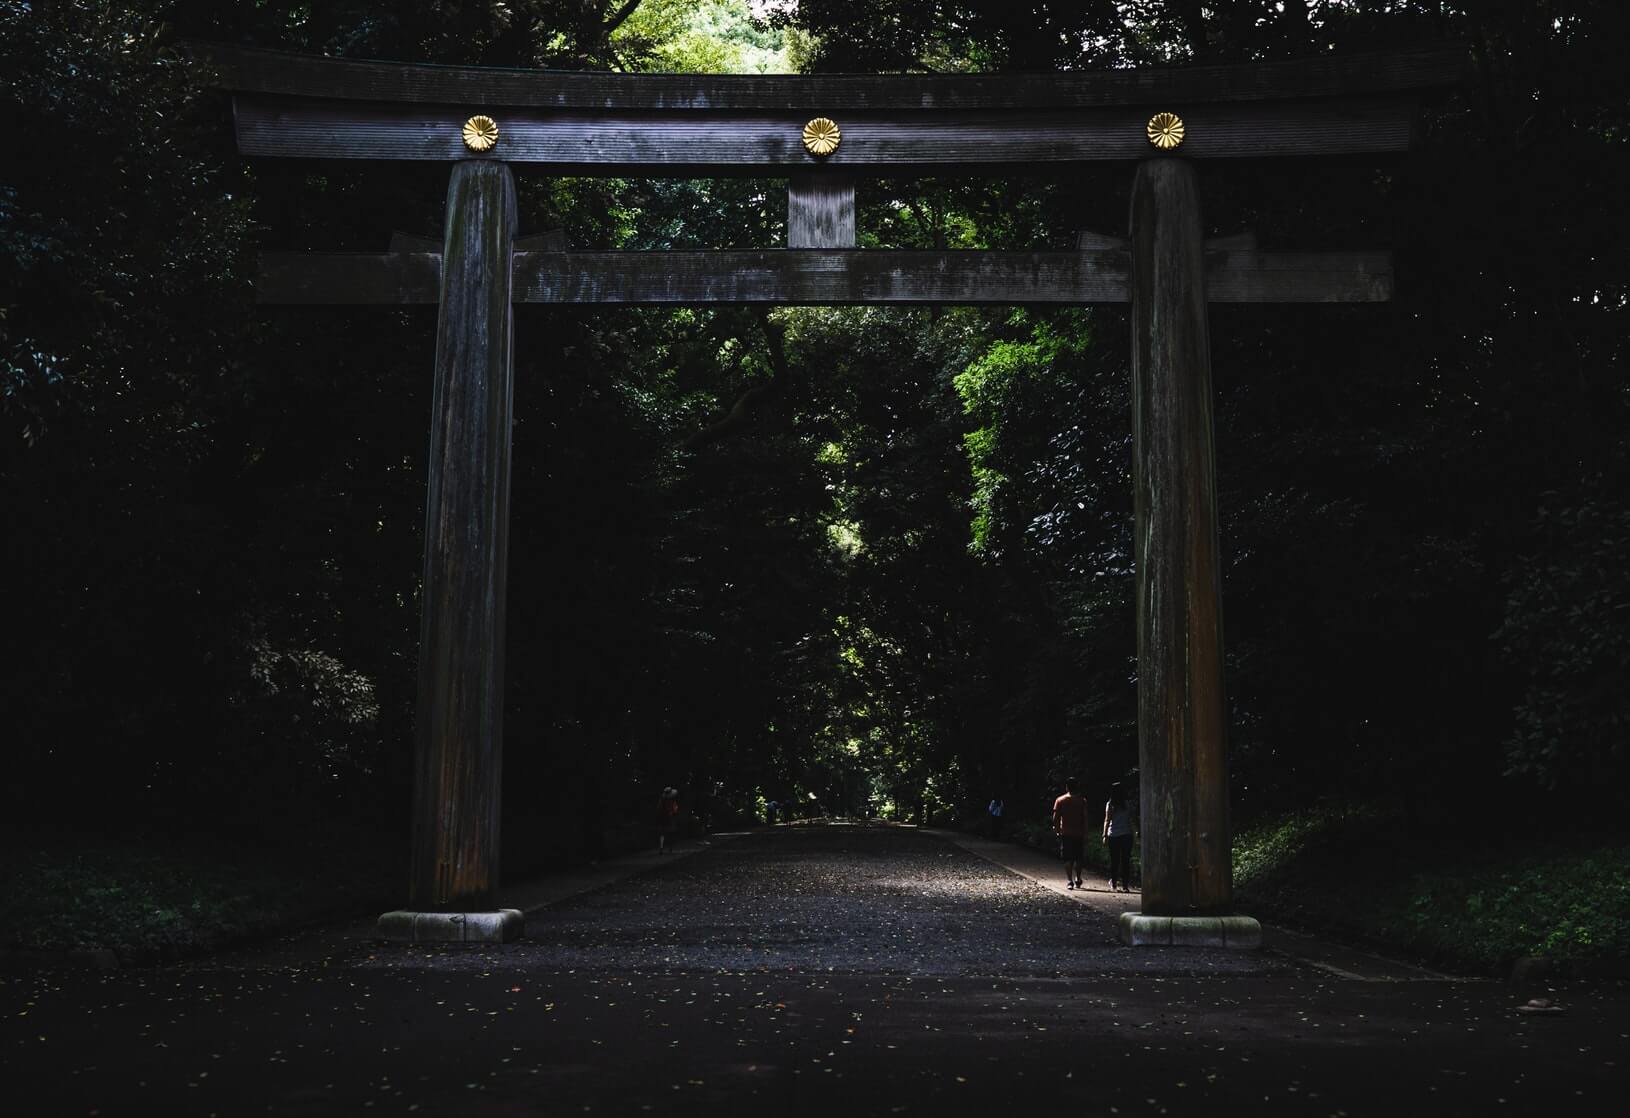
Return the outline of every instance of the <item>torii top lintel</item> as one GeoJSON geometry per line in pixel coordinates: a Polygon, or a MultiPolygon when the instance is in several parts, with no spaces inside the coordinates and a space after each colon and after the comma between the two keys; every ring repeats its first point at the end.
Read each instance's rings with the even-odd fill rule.
{"type": "Polygon", "coordinates": [[[771,174],[825,166],[878,175],[912,167],[942,172],[1141,158],[1150,153],[1147,126],[1153,111],[1175,112],[1185,123],[1181,154],[1194,158],[1336,155],[1403,150],[1411,143],[1418,94],[1456,83],[1466,70],[1467,50],[1459,43],[1247,65],[1035,74],[832,76],[645,75],[413,65],[349,60],[195,43],[192,52],[216,70],[219,86],[234,92],[239,149],[248,155],[438,161],[480,158],[463,142],[463,125],[475,113],[493,117],[500,138],[484,157],[593,174],[771,174]],[[823,157],[810,154],[801,137],[805,123],[821,115],[838,121],[842,142],[823,157]]]}

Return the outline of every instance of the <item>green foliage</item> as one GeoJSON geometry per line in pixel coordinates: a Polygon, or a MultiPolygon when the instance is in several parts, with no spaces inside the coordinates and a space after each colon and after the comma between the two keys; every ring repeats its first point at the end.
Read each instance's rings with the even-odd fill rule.
{"type": "Polygon", "coordinates": [[[1047,70],[1079,60],[1078,44],[1119,41],[1124,25],[1116,5],[1106,3],[1011,6],[943,0],[869,0],[802,0],[779,20],[814,37],[806,65],[813,71],[908,72],[951,72],[1001,69],[1047,70]]]}
{"type": "Polygon", "coordinates": [[[1521,673],[1525,687],[1516,710],[1516,729],[1508,744],[1509,772],[1549,791],[1593,798],[1608,796],[1630,755],[1630,694],[1624,683],[1630,676],[1630,587],[1623,574],[1630,569],[1630,509],[1595,486],[1577,507],[1553,507],[1560,495],[1551,493],[1537,520],[1536,535],[1545,549],[1528,556],[1515,572],[1504,623],[1494,635],[1508,664],[1521,673]]]}
{"type": "Polygon", "coordinates": [[[73,14],[34,16],[25,3],[0,3],[0,71],[7,74],[0,119],[16,135],[55,136],[48,157],[17,161],[0,190],[0,395],[4,405],[8,465],[14,463],[16,441],[32,448],[59,423],[76,422],[100,427],[110,456],[129,446],[147,456],[177,457],[197,452],[200,436],[187,411],[193,381],[207,362],[213,372],[229,359],[214,322],[241,314],[247,303],[238,289],[238,247],[248,230],[247,207],[231,194],[231,177],[200,149],[210,126],[188,63],[165,42],[140,5],[109,2],[79,5],[73,14]],[[125,393],[97,392],[121,376],[125,393]]]}
{"type": "MultiPolygon", "coordinates": [[[[1270,879],[1338,824],[1347,825],[1354,817],[1345,811],[1339,814],[1326,810],[1291,814],[1269,823],[1248,828],[1236,837],[1233,850],[1233,871],[1236,885],[1243,890],[1255,889],[1270,879]]],[[[1375,813],[1362,813],[1358,824],[1374,828],[1375,813]]]]}
{"type": "Polygon", "coordinates": [[[1011,478],[1030,478],[1038,473],[1036,433],[1047,432],[1045,416],[1054,415],[1075,398],[1082,354],[1090,347],[1091,330],[1079,316],[1056,322],[1045,320],[1030,322],[1022,312],[1014,312],[1005,327],[1021,337],[996,341],[952,380],[966,412],[978,426],[963,437],[975,486],[973,497],[972,549],[999,559],[1003,542],[1012,542],[1011,527],[1003,541],[992,537],[993,522],[1013,525],[1014,517],[1002,505],[1029,512],[1039,503],[1031,487],[1009,499],[1001,491],[1011,478]]]}
{"type": "Polygon", "coordinates": [[[614,45],[635,37],[651,43],[640,68],[669,72],[704,73],[785,73],[788,67],[784,32],[755,23],[748,0],[644,0],[613,37],[614,45]]]}
{"type": "Polygon", "coordinates": [[[1468,971],[1499,972],[1518,957],[1533,955],[1574,961],[1619,960],[1630,954],[1630,848],[1621,843],[1564,835],[1534,837],[1510,832],[1422,838],[1392,808],[1366,807],[1354,810],[1321,809],[1282,816],[1247,829],[1235,840],[1235,888],[1253,913],[1335,930],[1468,971]],[[1366,898],[1363,906],[1350,903],[1356,893],[1366,898]]]}
{"type": "Polygon", "coordinates": [[[228,697],[229,704],[241,715],[223,726],[223,745],[238,766],[250,761],[257,781],[277,770],[290,783],[291,796],[315,791],[340,779],[367,779],[375,770],[379,705],[375,681],[328,654],[300,645],[278,647],[263,635],[243,640],[248,655],[247,678],[228,697]]]}
{"type": "Polygon", "coordinates": [[[128,836],[120,841],[61,835],[50,830],[8,836],[0,877],[7,901],[0,919],[0,945],[33,949],[111,948],[135,961],[166,960],[322,919],[372,912],[393,901],[393,884],[405,874],[393,850],[382,850],[376,836],[326,826],[310,832],[305,856],[261,842],[245,847],[217,842],[202,845],[128,836]],[[327,844],[320,857],[311,856],[321,842],[327,844]]]}

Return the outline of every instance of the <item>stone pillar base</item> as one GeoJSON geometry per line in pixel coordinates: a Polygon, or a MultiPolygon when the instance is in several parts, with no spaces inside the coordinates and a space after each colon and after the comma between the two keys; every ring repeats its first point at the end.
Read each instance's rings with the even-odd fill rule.
{"type": "Polygon", "coordinates": [[[1154,916],[1127,911],[1120,916],[1118,929],[1120,942],[1129,946],[1161,945],[1223,948],[1253,950],[1261,947],[1262,939],[1261,924],[1249,916],[1191,917],[1154,916]]]}
{"type": "Polygon", "coordinates": [[[503,943],[519,938],[524,932],[523,914],[517,908],[485,912],[453,913],[398,911],[387,912],[378,919],[379,936],[387,941],[412,943],[435,942],[478,942],[503,943]]]}

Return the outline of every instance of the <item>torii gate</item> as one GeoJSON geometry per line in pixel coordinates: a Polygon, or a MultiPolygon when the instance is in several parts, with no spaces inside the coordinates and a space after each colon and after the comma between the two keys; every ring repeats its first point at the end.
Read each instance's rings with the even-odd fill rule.
{"type": "Polygon", "coordinates": [[[1029,75],[915,76],[628,75],[359,62],[197,43],[233,97],[239,151],[252,156],[452,162],[443,242],[394,244],[387,254],[265,255],[256,291],[262,303],[439,304],[422,597],[410,908],[381,917],[382,934],[403,939],[505,940],[521,933],[520,912],[497,910],[506,564],[511,429],[513,304],[1131,304],[1143,911],[1122,916],[1123,941],[1253,947],[1261,941],[1257,921],[1233,914],[1207,302],[1386,301],[1393,286],[1388,252],[1261,253],[1249,237],[1204,241],[1193,160],[1220,158],[1319,157],[1401,151],[1410,145],[1418,93],[1454,83],[1464,69],[1465,49],[1442,45],[1266,64],[1029,75]],[[1128,238],[1082,234],[1076,252],[855,250],[854,181],[863,174],[1047,172],[1102,159],[1135,163],[1128,238]],[[536,164],[559,173],[659,177],[781,173],[789,179],[787,248],[720,252],[571,252],[549,238],[518,238],[512,163],[536,164]]]}

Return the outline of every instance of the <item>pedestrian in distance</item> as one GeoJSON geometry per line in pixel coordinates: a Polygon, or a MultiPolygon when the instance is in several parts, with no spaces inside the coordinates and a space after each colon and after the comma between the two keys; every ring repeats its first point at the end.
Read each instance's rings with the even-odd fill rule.
{"type": "Polygon", "coordinates": [[[1103,840],[1108,849],[1110,860],[1110,889],[1130,892],[1130,867],[1134,828],[1132,810],[1123,785],[1117,782],[1112,785],[1105,808],[1103,840]]]}
{"type": "Polygon", "coordinates": [[[1076,781],[1072,778],[1065,781],[1065,793],[1055,800],[1052,815],[1053,829],[1060,839],[1062,857],[1065,863],[1068,890],[1081,888],[1080,872],[1083,858],[1087,816],[1087,801],[1076,793],[1076,781]]]}
{"type": "Polygon", "coordinates": [[[677,831],[679,807],[677,800],[678,790],[670,786],[662,790],[658,804],[659,853],[670,853],[677,831]]]}
{"type": "Polygon", "coordinates": [[[999,796],[991,800],[987,809],[989,820],[989,831],[991,839],[996,840],[1000,838],[1004,805],[1003,801],[999,796]]]}

